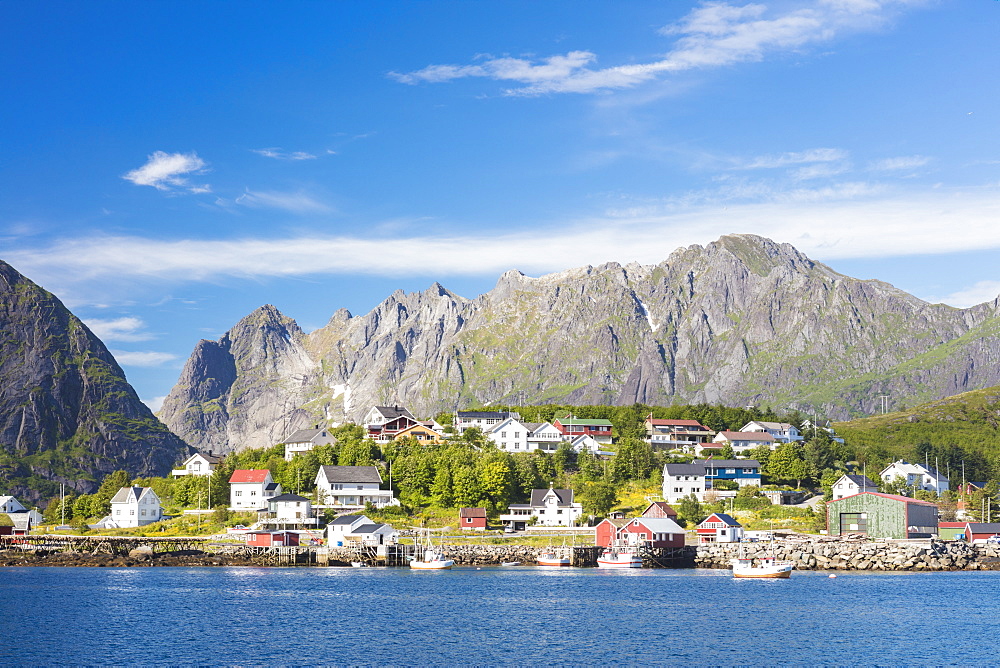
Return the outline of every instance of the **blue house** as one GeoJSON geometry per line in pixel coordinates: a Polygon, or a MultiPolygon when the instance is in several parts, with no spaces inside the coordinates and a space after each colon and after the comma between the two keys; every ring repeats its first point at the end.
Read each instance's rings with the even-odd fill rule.
{"type": "Polygon", "coordinates": [[[706,490],[714,488],[713,482],[721,480],[735,481],[740,487],[752,485],[761,486],[760,463],[756,460],[747,459],[729,460],[721,460],[710,459],[706,460],[695,460],[692,464],[702,464],[705,471],[704,477],[706,490]]]}

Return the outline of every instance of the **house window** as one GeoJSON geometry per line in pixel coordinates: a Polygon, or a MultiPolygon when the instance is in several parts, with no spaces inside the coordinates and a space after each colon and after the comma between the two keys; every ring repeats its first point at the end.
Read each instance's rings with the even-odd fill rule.
{"type": "Polygon", "coordinates": [[[744,474],[753,474],[757,471],[756,470],[752,468],[744,468],[743,471],[744,474]]]}
{"type": "Polygon", "coordinates": [[[343,484],[333,484],[332,486],[333,490],[343,490],[343,484]]]}
{"type": "Polygon", "coordinates": [[[736,474],[736,469],[734,468],[730,469],[727,469],[725,470],[726,474],[736,474]]]}
{"type": "Polygon", "coordinates": [[[501,433],[501,438],[506,439],[507,435],[507,433],[508,432],[504,431],[502,432],[501,433]]]}
{"type": "Polygon", "coordinates": [[[251,490],[250,492],[250,496],[255,496],[256,494],[256,490],[251,490]]]}
{"type": "Polygon", "coordinates": [[[364,489],[363,485],[357,485],[357,490],[362,490],[364,489]]]}
{"type": "Polygon", "coordinates": [[[242,496],[243,492],[242,490],[235,490],[234,495],[235,496],[237,497],[242,496]]]}

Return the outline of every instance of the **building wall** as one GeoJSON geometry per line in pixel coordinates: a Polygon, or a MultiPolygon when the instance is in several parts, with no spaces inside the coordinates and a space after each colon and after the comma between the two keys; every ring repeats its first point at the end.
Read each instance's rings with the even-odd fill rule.
{"type": "MultiPolygon", "coordinates": [[[[827,509],[827,527],[830,535],[841,535],[841,515],[845,513],[865,513],[867,525],[866,534],[874,538],[906,538],[908,522],[905,502],[872,495],[861,494],[829,502],[827,509]]],[[[914,505],[912,509],[921,508],[917,515],[921,518],[926,518],[926,509],[935,511],[934,507],[914,505]]],[[[932,525],[936,526],[936,520],[932,525]]]]}

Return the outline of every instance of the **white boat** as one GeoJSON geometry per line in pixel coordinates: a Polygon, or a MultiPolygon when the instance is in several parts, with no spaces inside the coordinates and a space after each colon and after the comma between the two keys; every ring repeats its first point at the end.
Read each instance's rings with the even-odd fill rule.
{"type": "Polygon", "coordinates": [[[606,549],[597,560],[597,565],[599,568],[612,569],[619,569],[642,568],[642,560],[640,556],[634,552],[612,549],[606,549]]]}
{"type": "Polygon", "coordinates": [[[430,537],[430,531],[426,529],[426,535],[424,540],[425,544],[420,541],[416,543],[417,556],[415,556],[411,559],[409,564],[411,569],[420,570],[438,570],[451,569],[454,564],[454,560],[445,558],[442,554],[435,550],[430,537]],[[421,548],[423,548],[423,554],[420,555],[421,548]]]}
{"type": "Polygon", "coordinates": [[[436,570],[451,569],[454,564],[454,560],[444,558],[444,556],[429,547],[422,556],[414,557],[409,564],[411,569],[422,570],[436,570]]]}
{"type": "Polygon", "coordinates": [[[795,564],[790,561],[777,560],[773,554],[758,558],[756,566],[753,559],[745,557],[742,543],[741,542],[739,557],[732,559],[731,562],[734,578],[759,578],[768,579],[789,578],[795,564]]]}
{"type": "Polygon", "coordinates": [[[521,562],[517,561],[511,561],[509,562],[503,562],[502,561],[501,566],[517,566],[521,564],[521,562]]]}
{"type": "Polygon", "coordinates": [[[567,567],[571,566],[571,558],[560,556],[552,550],[539,555],[536,559],[538,566],[549,567],[567,567]]]}

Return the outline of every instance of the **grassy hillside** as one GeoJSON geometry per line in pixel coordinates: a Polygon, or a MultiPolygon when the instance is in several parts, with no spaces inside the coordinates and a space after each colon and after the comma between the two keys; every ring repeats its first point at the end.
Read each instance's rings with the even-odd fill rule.
{"type": "Polygon", "coordinates": [[[929,462],[933,467],[936,460],[941,470],[954,481],[960,481],[963,461],[967,480],[1000,480],[1000,387],[990,387],[922,404],[909,409],[835,424],[836,432],[855,448],[860,458],[869,462],[869,469],[886,459],[901,458],[920,463],[929,462]]]}

